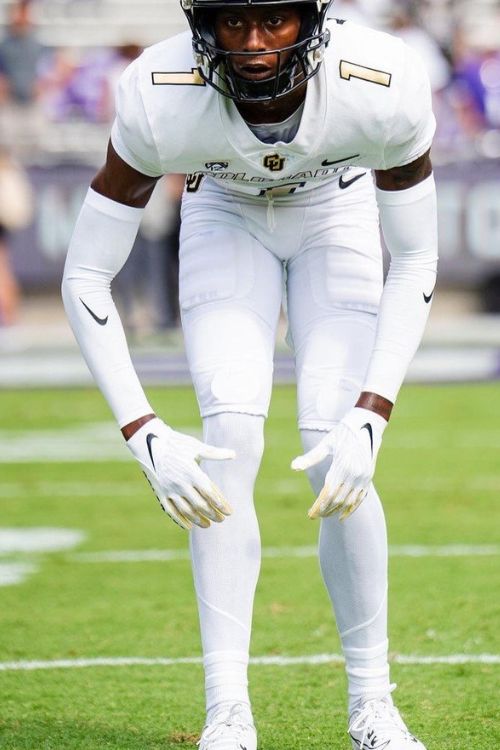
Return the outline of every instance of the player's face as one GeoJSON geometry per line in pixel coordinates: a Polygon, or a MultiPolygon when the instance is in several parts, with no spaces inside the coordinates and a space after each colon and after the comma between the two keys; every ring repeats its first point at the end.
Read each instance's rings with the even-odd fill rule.
{"type": "Polygon", "coordinates": [[[236,7],[218,10],[215,19],[215,32],[218,45],[223,49],[230,52],[242,51],[255,54],[247,55],[234,55],[230,61],[236,74],[248,80],[257,81],[271,78],[276,75],[279,63],[283,66],[290,56],[290,52],[282,53],[280,61],[278,54],[262,54],[295,44],[298,38],[301,24],[301,16],[294,4],[277,7],[236,7]]]}

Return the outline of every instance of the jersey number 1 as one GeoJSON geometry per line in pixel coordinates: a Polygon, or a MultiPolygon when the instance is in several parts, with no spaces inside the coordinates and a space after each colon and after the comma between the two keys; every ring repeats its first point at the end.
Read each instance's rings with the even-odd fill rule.
{"type": "Polygon", "coordinates": [[[345,80],[349,81],[354,78],[389,87],[391,83],[392,74],[380,70],[374,69],[350,62],[345,60],[340,60],[340,77],[345,80]]]}
{"type": "Polygon", "coordinates": [[[152,81],[153,85],[185,85],[206,86],[205,82],[200,75],[196,68],[192,68],[190,72],[152,72],[152,81]]]}

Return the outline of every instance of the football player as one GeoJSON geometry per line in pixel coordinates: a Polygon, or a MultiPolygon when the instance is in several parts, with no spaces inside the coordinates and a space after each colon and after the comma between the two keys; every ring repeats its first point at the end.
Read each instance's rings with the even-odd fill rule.
{"type": "Polygon", "coordinates": [[[316,497],[308,516],[321,519],[319,545],[321,569],[333,606],[347,667],[350,744],[356,750],[423,750],[423,744],[411,735],[393,703],[387,655],[387,543],[383,509],[372,482],[377,455],[397,394],[422,335],[434,290],[437,260],[436,201],[429,151],[435,127],[428,81],[419,58],[397,38],[327,16],[331,0],[182,0],[191,31],[147,49],[123,74],[106,162],[89,190],[74,231],[64,275],[63,294],[69,319],[90,369],[108,401],[128,445],[151,484],[164,510],[181,526],[189,530],[204,657],[207,716],[200,750],[255,750],[257,742],[246,682],[253,599],[260,563],[260,540],[252,493],[263,450],[263,428],[270,400],[275,332],[285,287],[290,341],[295,353],[298,390],[298,422],[305,453],[292,462],[292,469],[307,471],[316,497]],[[204,443],[178,433],[164,423],[148,402],[131,363],[124,335],[109,287],[131,250],[144,208],[159,176],[169,172],[188,174],[183,198],[180,258],[180,302],[186,350],[203,421],[204,443]],[[384,286],[379,223],[392,258],[384,286]]]}

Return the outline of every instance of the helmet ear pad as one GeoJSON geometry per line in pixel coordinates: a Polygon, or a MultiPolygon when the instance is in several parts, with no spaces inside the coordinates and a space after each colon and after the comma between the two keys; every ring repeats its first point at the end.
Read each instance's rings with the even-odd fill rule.
{"type": "Polygon", "coordinates": [[[209,9],[203,9],[193,8],[193,19],[194,25],[202,39],[203,39],[215,47],[217,46],[217,42],[215,34],[215,18],[216,10],[215,8],[209,9]]]}

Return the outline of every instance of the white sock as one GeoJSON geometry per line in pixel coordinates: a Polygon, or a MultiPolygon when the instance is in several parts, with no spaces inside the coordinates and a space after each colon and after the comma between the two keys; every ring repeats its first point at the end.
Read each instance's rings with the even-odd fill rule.
{"type": "Polygon", "coordinates": [[[253,490],[263,451],[263,430],[264,418],[234,413],[222,413],[204,419],[204,441],[215,446],[234,448],[237,457],[231,461],[205,461],[201,466],[220,489],[232,507],[234,512],[220,524],[213,524],[207,529],[193,528],[190,536],[193,571],[198,604],[204,657],[207,713],[212,713],[214,708],[222,703],[231,702],[249,703],[247,669],[254,595],[260,568],[261,549],[259,529],[253,502],[253,490]]]}
{"type": "Polygon", "coordinates": [[[204,660],[207,720],[211,721],[213,715],[224,703],[242,703],[249,704],[247,672],[248,664],[248,653],[227,651],[213,652],[204,655],[204,660]]]}
{"type": "MultiPolygon", "coordinates": [[[[332,603],[346,661],[349,698],[349,714],[360,699],[372,696],[388,694],[390,690],[387,631],[387,539],[384,513],[376,491],[372,485],[367,496],[357,510],[343,522],[336,515],[321,520],[319,545],[319,552],[322,575],[332,603]]],[[[314,493],[319,494],[330,463],[328,459],[308,472],[314,493]]],[[[310,450],[325,434],[317,431],[303,430],[302,437],[305,450],[310,450]]]]}

